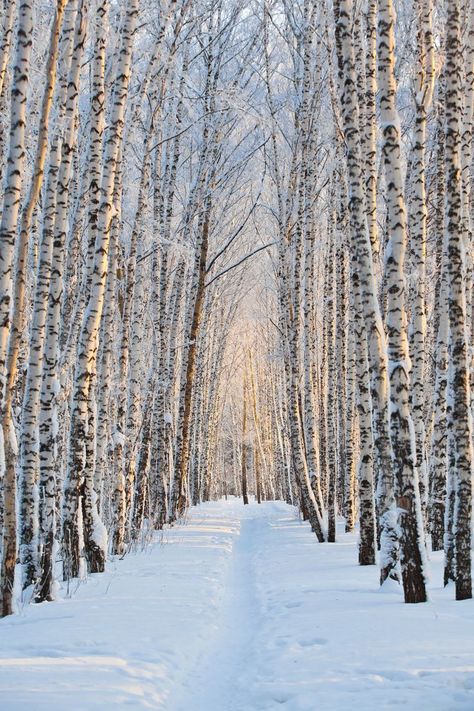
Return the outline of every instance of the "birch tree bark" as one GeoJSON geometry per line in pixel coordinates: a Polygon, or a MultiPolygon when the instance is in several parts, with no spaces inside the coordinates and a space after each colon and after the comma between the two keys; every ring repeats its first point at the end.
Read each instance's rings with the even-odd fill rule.
{"type": "MultiPolygon", "coordinates": [[[[359,133],[359,113],[356,84],[354,53],[351,30],[353,3],[349,0],[342,0],[335,8],[342,55],[341,102],[346,141],[347,161],[349,177],[349,199],[351,246],[357,260],[351,271],[353,281],[356,273],[360,282],[361,303],[365,320],[371,376],[371,387],[376,465],[377,507],[381,532],[380,577],[382,583],[389,577],[397,578],[398,549],[392,473],[392,456],[389,433],[389,410],[388,371],[385,334],[380,312],[373,270],[373,258],[367,225],[366,207],[359,133]]],[[[363,343],[356,346],[361,353],[364,349],[363,343]]],[[[368,409],[367,403],[363,409],[368,409]]]]}
{"type": "Polygon", "coordinates": [[[2,37],[0,47],[0,96],[2,95],[4,87],[5,79],[11,48],[16,5],[14,1],[10,1],[3,4],[7,7],[4,7],[5,12],[3,16],[2,29],[2,37]]]}
{"type": "Polygon", "coordinates": [[[471,557],[472,475],[473,471],[472,432],[470,408],[469,366],[467,349],[465,271],[465,257],[463,246],[461,165],[461,135],[462,93],[461,71],[462,63],[460,0],[454,0],[448,5],[446,52],[446,102],[445,109],[446,131],[446,228],[449,324],[450,328],[449,349],[451,364],[449,378],[452,401],[450,420],[454,454],[452,477],[455,494],[454,524],[456,600],[472,598],[471,557]]]}
{"type": "MultiPolygon", "coordinates": [[[[46,231],[40,250],[36,293],[34,302],[27,378],[25,388],[20,444],[22,473],[20,502],[21,542],[20,558],[23,566],[23,577],[22,584],[24,589],[34,582],[38,575],[38,542],[37,538],[39,453],[38,430],[38,419],[47,295],[49,285],[52,242],[52,231],[46,231]]],[[[60,33],[66,0],[59,0],[53,21],[46,72],[46,84],[44,92],[33,177],[26,203],[22,215],[15,276],[14,306],[8,356],[7,390],[13,389],[21,337],[24,327],[26,300],[26,261],[33,214],[42,187],[48,143],[49,120],[56,80],[56,67],[60,33]]],[[[59,100],[59,108],[65,101],[59,100]]]]}
{"type": "MultiPolygon", "coordinates": [[[[86,440],[94,433],[87,433],[88,403],[91,380],[95,374],[97,353],[97,341],[102,313],[108,265],[108,254],[113,203],[115,176],[122,137],[131,68],[133,41],[138,11],[138,0],[132,0],[128,4],[122,32],[121,47],[117,64],[110,122],[105,142],[104,161],[101,188],[102,201],[99,209],[91,292],[82,322],[74,380],[69,441],[69,454],[67,478],[64,494],[63,525],[64,549],[64,574],[67,579],[79,576],[80,567],[80,545],[79,510],[82,484],[85,477],[92,475],[84,470],[86,440]]],[[[91,569],[97,571],[105,567],[106,543],[102,526],[97,514],[95,500],[89,499],[90,520],[86,525],[88,532],[87,556],[91,569]]]]}
{"type": "Polygon", "coordinates": [[[197,340],[202,316],[202,310],[204,298],[207,256],[209,243],[210,199],[207,197],[203,220],[199,232],[198,242],[196,246],[194,272],[194,284],[191,292],[193,296],[189,313],[190,325],[186,329],[186,336],[188,343],[185,359],[180,399],[180,407],[176,445],[175,477],[172,486],[170,501],[170,513],[173,518],[184,513],[188,499],[188,492],[187,492],[190,437],[190,430],[192,395],[192,390],[196,365],[197,340]]]}
{"type": "Polygon", "coordinates": [[[414,447],[412,436],[413,428],[409,404],[410,387],[409,370],[409,350],[407,334],[406,295],[404,267],[407,238],[406,212],[404,202],[400,150],[400,123],[396,105],[396,88],[394,72],[394,29],[395,15],[392,0],[379,0],[378,29],[378,60],[382,133],[382,150],[386,179],[389,240],[387,248],[386,265],[388,353],[390,389],[390,436],[393,452],[393,462],[400,531],[400,558],[405,599],[407,603],[426,602],[424,537],[414,447]]]}
{"type": "Polygon", "coordinates": [[[0,231],[0,397],[2,419],[2,432],[5,461],[0,461],[0,469],[5,470],[4,481],[4,521],[1,574],[0,578],[2,605],[1,615],[5,616],[12,613],[12,598],[17,550],[16,527],[16,476],[14,463],[16,451],[15,433],[12,426],[10,412],[12,403],[4,400],[4,392],[6,376],[6,360],[8,339],[10,331],[10,317],[12,286],[12,269],[17,232],[23,174],[25,162],[25,130],[33,25],[33,7],[30,0],[23,0],[18,7],[18,21],[16,55],[14,64],[11,109],[10,138],[0,231]]]}
{"type": "Polygon", "coordinates": [[[241,464],[241,488],[243,501],[244,505],[249,503],[248,496],[247,467],[248,458],[247,427],[247,385],[245,375],[243,380],[242,415],[242,441],[241,464]]]}
{"type": "Polygon", "coordinates": [[[422,510],[426,512],[428,491],[427,467],[425,443],[425,419],[426,397],[425,393],[426,363],[426,336],[427,328],[426,305],[426,252],[428,211],[426,189],[426,143],[427,115],[432,103],[435,79],[435,53],[432,23],[432,0],[423,0],[417,12],[417,36],[419,52],[417,74],[415,85],[415,105],[416,109],[411,166],[412,193],[409,207],[410,229],[410,243],[413,265],[415,269],[414,288],[410,329],[411,335],[411,408],[415,439],[415,467],[418,472],[422,510]]]}
{"type": "Polygon", "coordinates": [[[436,95],[436,196],[434,222],[434,228],[436,236],[434,260],[437,273],[434,296],[432,325],[436,356],[434,366],[434,387],[432,399],[431,435],[431,443],[429,457],[429,480],[430,492],[429,521],[432,550],[442,550],[444,543],[444,524],[446,491],[448,444],[447,409],[448,351],[449,328],[447,294],[446,248],[444,222],[445,204],[445,141],[444,96],[445,84],[443,68],[438,81],[436,95]]]}

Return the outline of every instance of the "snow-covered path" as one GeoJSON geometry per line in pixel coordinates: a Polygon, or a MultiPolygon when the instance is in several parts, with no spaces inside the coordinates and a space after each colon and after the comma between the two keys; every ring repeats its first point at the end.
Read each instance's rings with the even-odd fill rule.
{"type": "Polygon", "coordinates": [[[19,615],[0,621],[0,711],[111,711],[121,709],[180,711],[318,711],[403,709],[407,711],[474,711],[474,602],[455,603],[452,591],[441,589],[440,555],[434,556],[431,600],[427,605],[405,606],[398,590],[378,591],[376,570],[356,566],[355,536],[340,534],[338,544],[317,544],[308,526],[297,519],[293,508],[274,502],[244,507],[238,500],[206,504],[192,510],[188,522],[165,532],[163,544],[114,562],[106,574],[93,577],[55,603],[24,607],[19,615]]]}
{"type": "Polygon", "coordinates": [[[205,711],[224,708],[230,711],[253,707],[246,702],[254,675],[255,651],[255,639],[262,623],[262,614],[257,597],[255,575],[255,555],[262,540],[265,520],[255,513],[253,506],[253,515],[241,519],[239,536],[235,541],[221,606],[214,623],[215,627],[214,637],[210,636],[209,649],[192,672],[183,692],[169,707],[179,711],[205,711]]]}

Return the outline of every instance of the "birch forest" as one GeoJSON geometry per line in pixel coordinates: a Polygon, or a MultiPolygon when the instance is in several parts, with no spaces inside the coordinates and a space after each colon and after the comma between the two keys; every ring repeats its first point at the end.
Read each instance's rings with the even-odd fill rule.
{"type": "Polygon", "coordinates": [[[0,0],[0,438],[1,616],[9,616],[21,605],[55,600],[61,590],[144,548],[158,532],[183,526],[193,506],[227,497],[294,505],[313,532],[314,544],[338,543],[341,520],[346,532],[358,531],[353,563],[370,567],[373,585],[397,585],[406,603],[426,603],[432,555],[443,550],[444,583],[458,602],[472,597],[471,555],[474,386],[474,0],[0,0]]]}

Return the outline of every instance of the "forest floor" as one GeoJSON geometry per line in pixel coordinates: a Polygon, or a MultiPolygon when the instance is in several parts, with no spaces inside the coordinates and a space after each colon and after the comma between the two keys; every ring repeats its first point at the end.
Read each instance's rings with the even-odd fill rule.
{"type": "Polygon", "coordinates": [[[99,711],[161,709],[168,711],[323,711],[403,709],[407,711],[474,711],[474,601],[454,602],[452,589],[441,588],[441,554],[432,555],[432,581],[429,604],[404,606],[399,589],[378,589],[376,568],[358,568],[355,535],[341,533],[337,544],[318,544],[306,523],[299,521],[292,506],[274,502],[245,506],[232,499],[192,508],[187,522],[166,530],[157,544],[109,564],[108,572],[76,584],[73,590],[62,589],[57,602],[20,606],[19,613],[0,622],[0,707],[2,711],[99,711]]]}

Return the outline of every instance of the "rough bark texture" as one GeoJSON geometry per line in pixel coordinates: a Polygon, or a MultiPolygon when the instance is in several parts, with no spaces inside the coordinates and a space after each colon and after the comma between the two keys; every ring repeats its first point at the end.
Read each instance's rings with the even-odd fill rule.
{"type": "Polygon", "coordinates": [[[462,59],[460,4],[458,0],[452,0],[448,7],[446,53],[446,199],[446,230],[448,283],[449,287],[448,302],[450,332],[449,347],[451,360],[450,375],[450,385],[452,404],[450,415],[450,426],[454,453],[453,488],[455,493],[454,516],[454,528],[456,600],[472,598],[471,556],[472,471],[473,465],[469,370],[467,347],[466,316],[466,299],[464,278],[465,270],[462,223],[461,164],[460,150],[461,146],[460,120],[462,113],[461,75],[462,59]]]}
{"type": "Polygon", "coordinates": [[[394,20],[395,16],[392,0],[380,0],[378,20],[378,59],[381,99],[382,149],[386,177],[389,242],[387,247],[386,268],[388,353],[390,388],[390,435],[393,452],[393,460],[400,533],[400,556],[405,602],[414,603],[426,601],[424,536],[418,485],[418,474],[415,464],[415,444],[412,437],[413,427],[409,404],[410,387],[409,372],[409,351],[407,334],[406,293],[404,270],[407,235],[406,213],[404,201],[400,151],[400,124],[396,106],[396,87],[394,73],[394,20]]]}

